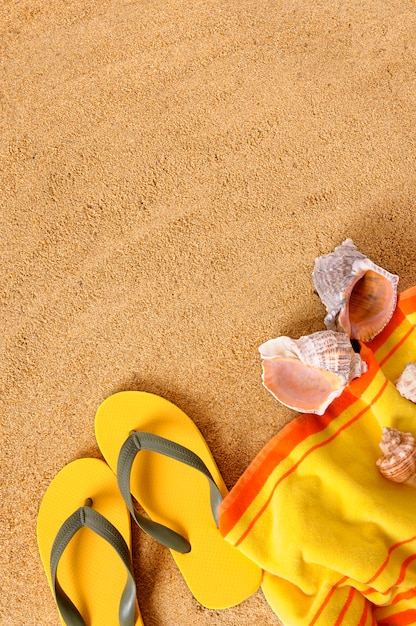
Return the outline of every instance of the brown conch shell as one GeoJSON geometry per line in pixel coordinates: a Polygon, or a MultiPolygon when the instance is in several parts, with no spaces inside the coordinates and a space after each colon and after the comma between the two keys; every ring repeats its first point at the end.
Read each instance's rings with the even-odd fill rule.
{"type": "Polygon", "coordinates": [[[329,330],[323,330],[304,336],[296,340],[286,336],[281,336],[266,342],[259,347],[263,370],[262,380],[264,385],[272,395],[284,405],[303,413],[315,413],[321,416],[332,401],[339,396],[351,380],[359,376],[367,370],[367,365],[352,348],[350,341],[346,334],[329,330]]]}
{"type": "Polygon", "coordinates": [[[395,383],[396,387],[400,393],[403,397],[410,400],[416,404],[416,362],[409,362],[406,366],[402,373],[395,383]]]}
{"type": "Polygon", "coordinates": [[[391,318],[397,303],[397,285],[399,277],[376,265],[359,251],[351,239],[347,239],[331,253],[316,258],[313,274],[313,282],[318,293],[327,310],[327,314],[324,321],[327,328],[335,330],[343,330],[352,338],[368,342],[384,328],[391,318]]]}
{"type": "Polygon", "coordinates": [[[411,433],[401,431],[393,428],[383,427],[382,434],[382,441],[380,445],[383,455],[375,462],[381,474],[386,478],[394,482],[407,484],[416,488],[416,442],[411,433]]]}

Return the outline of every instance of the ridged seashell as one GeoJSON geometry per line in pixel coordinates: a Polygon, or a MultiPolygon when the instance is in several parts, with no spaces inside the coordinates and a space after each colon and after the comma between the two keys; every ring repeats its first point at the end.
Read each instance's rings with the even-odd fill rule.
{"type": "Polygon", "coordinates": [[[393,428],[383,427],[382,434],[382,441],[380,445],[383,455],[375,462],[381,474],[386,478],[394,482],[407,484],[416,488],[416,442],[411,433],[401,431],[393,428]]]}
{"type": "Polygon", "coordinates": [[[340,395],[351,380],[359,376],[367,370],[367,365],[352,348],[350,341],[346,334],[324,329],[296,340],[283,336],[267,341],[259,347],[263,370],[262,378],[263,384],[281,404],[300,412],[322,415],[329,404],[340,395]]]}
{"type": "Polygon", "coordinates": [[[395,383],[396,387],[400,393],[403,397],[410,400],[416,404],[416,362],[409,362],[406,366],[402,373],[395,383]]]}
{"type": "Polygon", "coordinates": [[[313,274],[313,281],[316,289],[327,310],[325,324],[327,328],[335,330],[344,330],[350,337],[363,341],[369,341],[379,333],[384,328],[391,318],[397,303],[397,285],[399,277],[376,265],[359,251],[351,239],[347,239],[331,253],[316,258],[313,274]]]}

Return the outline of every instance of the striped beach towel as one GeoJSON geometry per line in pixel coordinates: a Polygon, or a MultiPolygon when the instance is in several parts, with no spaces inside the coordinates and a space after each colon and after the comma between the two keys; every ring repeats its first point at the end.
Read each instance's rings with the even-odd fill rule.
{"type": "Polygon", "coordinates": [[[224,500],[220,509],[220,530],[225,538],[265,570],[262,588],[267,601],[285,626],[355,626],[416,624],[416,490],[406,485],[391,482],[380,475],[375,461],[381,456],[380,445],[383,425],[416,434],[416,405],[400,395],[394,384],[408,361],[416,361],[416,287],[399,294],[396,311],[387,327],[371,342],[360,346],[361,357],[368,363],[368,371],[353,381],[322,415],[300,415],[287,424],[260,452],[224,500]]]}

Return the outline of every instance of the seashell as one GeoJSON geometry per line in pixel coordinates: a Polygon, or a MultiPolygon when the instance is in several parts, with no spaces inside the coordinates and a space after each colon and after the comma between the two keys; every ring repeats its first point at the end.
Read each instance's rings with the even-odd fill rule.
{"type": "Polygon", "coordinates": [[[402,373],[395,383],[397,389],[403,397],[410,400],[416,404],[416,362],[411,362],[407,364],[402,373]]]}
{"type": "Polygon", "coordinates": [[[383,455],[375,462],[381,474],[386,478],[394,482],[407,484],[416,488],[416,442],[411,433],[401,431],[393,428],[383,427],[382,432],[382,441],[380,445],[383,455]]]}
{"type": "Polygon", "coordinates": [[[318,293],[327,310],[327,314],[324,321],[327,328],[334,330],[343,330],[352,338],[364,341],[368,341],[375,337],[386,325],[392,317],[397,301],[397,285],[399,277],[376,265],[359,251],[351,239],[347,239],[331,253],[316,258],[313,273],[313,282],[318,293]]]}
{"type": "Polygon", "coordinates": [[[259,348],[263,369],[262,380],[265,387],[274,397],[284,405],[303,413],[314,413],[322,415],[330,403],[339,396],[352,379],[358,377],[367,370],[367,365],[352,348],[350,341],[346,334],[324,329],[296,340],[286,336],[281,336],[263,343],[259,348]]]}

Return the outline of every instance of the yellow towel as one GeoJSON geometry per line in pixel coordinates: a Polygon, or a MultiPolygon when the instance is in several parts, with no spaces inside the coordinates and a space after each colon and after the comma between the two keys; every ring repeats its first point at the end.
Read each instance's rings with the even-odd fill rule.
{"type": "Polygon", "coordinates": [[[368,365],[368,371],[350,385],[328,408],[324,415],[300,415],[284,427],[261,451],[222,503],[220,510],[220,530],[225,538],[264,569],[263,591],[272,608],[286,626],[355,626],[416,624],[416,490],[406,485],[391,482],[380,475],[375,461],[382,455],[379,447],[383,425],[416,434],[416,405],[402,397],[395,388],[394,381],[408,361],[416,361],[416,288],[400,294],[394,316],[382,333],[367,345],[361,344],[361,355],[368,365]]]}

